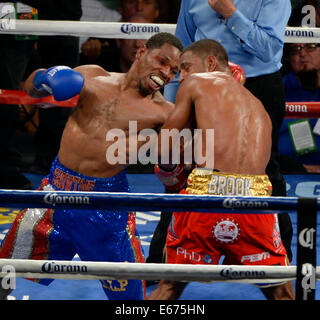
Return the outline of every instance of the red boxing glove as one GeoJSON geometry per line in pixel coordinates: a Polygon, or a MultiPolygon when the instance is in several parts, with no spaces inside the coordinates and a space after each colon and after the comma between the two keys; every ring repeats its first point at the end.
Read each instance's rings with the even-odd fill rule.
{"type": "Polygon", "coordinates": [[[244,84],[246,80],[245,74],[241,66],[238,65],[234,63],[230,62],[228,62],[230,70],[234,79],[238,81],[240,84],[244,85],[244,84]]]}
{"type": "Polygon", "coordinates": [[[167,190],[174,192],[178,192],[184,186],[186,182],[188,177],[189,171],[185,170],[187,165],[183,164],[178,164],[173,170],[169,171],[164,170],[157,165],[154,166],[154,169],[155,173],[167,190]]]}

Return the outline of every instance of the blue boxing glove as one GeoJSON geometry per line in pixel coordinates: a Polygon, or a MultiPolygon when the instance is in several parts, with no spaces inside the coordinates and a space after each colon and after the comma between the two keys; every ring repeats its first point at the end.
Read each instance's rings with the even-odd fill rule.
{"type": "Polygon", "coordinates": [[[44,71],[42,70],[38,71],[35,75],[33,81],[33,85],[38,92],[45,93],[49,95],[53,95],[56,101],[61,101],[66,100],[75,96],[80,93],[83,87],[84,83],[84,78],[81,74],[66,66],[55,66],[57,67],[52,67],[44,71]]]}

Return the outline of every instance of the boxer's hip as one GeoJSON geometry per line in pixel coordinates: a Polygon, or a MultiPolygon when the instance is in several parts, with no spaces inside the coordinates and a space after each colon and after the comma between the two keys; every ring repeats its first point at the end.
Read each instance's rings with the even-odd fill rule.
{"type": "MultiPolygon", "coordinates": [[[[262,197],[270,196],[272,191],[272,186],[267,175],[259,175],[237,174],[221,172],[209,169],[199,168],[195,168],[188,177],[187,188],[183,190],[179,193],[186,194],[209,195],[231,197],[239,196],[262,197]]],[[[169,229],[169,238],[174,241],[182,237],[193,238],[195,233],[200,234],[204,237],[208,230],[212,230],[214,225],[220,226],[221,222],[230,219],[236,221],[229,229],[236,230],[239,226],[248,233],[254,232],[265,234],[265,226],[270,227],[273,231],[276,217],[272,214],[257,214],[243,213],[239,214],[231,210],[230,213],[198,212],[194,211],[183,214],[174,211],[172,220],[169,229]],[[259,231],[256,230],[259,226],[259,231]]],[[[207,236],[209,242],[212,237],[212,232],[210,231],[207,236]]],[[[226,233],[225,237],[232,236],[226,233]]],[[[218,228],[216,233],[218,235],[218,228]]],[[[219,233],[218,237],[221,237],[219,233]]]]}
{"type": "Polygon", "coordinates": [[[112,177],[100,178],[87,176],[80,173],[72,170],[66,167],[58,161],[57,157],[52,164],[48,177],[50,185],[56,190],[73,191],[94,191],[117,192],[128,192],[130,191],[125,170],[112,177]]]}

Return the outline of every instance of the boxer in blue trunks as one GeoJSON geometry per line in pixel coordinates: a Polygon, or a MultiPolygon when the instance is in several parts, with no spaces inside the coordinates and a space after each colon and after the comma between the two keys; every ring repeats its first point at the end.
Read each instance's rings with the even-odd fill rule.
{"type": "MultiPolygon", "coordinates": [[[[173,79],[178,70],[178,60],[183,47],[176,37],[168,33],[157,33],[137,50],[136,59],[127,74],[110,73],[95,65],[80,66],[74,69],[63,66],[53,67],[47,70],[40,69],[33,72],[25,83],[25,89],[30,95],[38,97],[52,94],[56,100],[66,100],[79,94],[78,105],[70,116],[63,133],[58,154],[52,165],[50,174],[42,180],[39,190],[130,192],[125,170],[130,163],[109,161],[107,150],[112,147],[113,142],[106,140],[106,134],[114,129],[124,131],[126,140],[129,135],[129,121],[136,121],[138,134],[143,129],[157,129],[163,124],[174,105],[165,100],[159,90],[173,79]]],[[[0,251],[0,258],[54,260],[71,260],[77,253],[83,261],[145,262],[143,252],[135,227],[135,216],[133,212],[124,212],[116,209],[111,210],[78,211],[59,209],[27,209],[20,212],[3,242],[0,251]]],[[[145,283],[140,280],[101,280],[104,291],[109,299],[145,299],[145,283]]],[[[11,291],[0,286],[0,298],[5,299],[11,291]]],[[[131,149],[127,146],[125,158],[130,159],[131,149]]],[[[53,280],[43,279],[39,282],[47,285],[53,280]]],[[[145,142],[136,141],[138,150],[145,142]]]]}

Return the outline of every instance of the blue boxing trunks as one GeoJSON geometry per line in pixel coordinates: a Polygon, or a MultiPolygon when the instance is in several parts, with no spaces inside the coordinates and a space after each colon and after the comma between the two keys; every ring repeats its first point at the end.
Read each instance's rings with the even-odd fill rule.
{"type": "MultiPolygon", "coordinates": [[[[92,210],[40,209],[23,209],[16,218],[0,249],[0,258],[9,259],[64,260],[72,260],[76,253],[84,261],[133,262],[145,262],[144,256],[135,226],[135,216],[133,212],[122,211],[115,208],[111,210],[92,210]]],[[[129,187],[125,171],[109,178],[95,178],[82,175],[63,166],[56,158],[52,165],[49,175],[43,179],[39,190],[48,191],[60,190],[71,191],[129,192],[129,187]]],[[[111,300],[119,299],[124,300],[141,300],[146,298],[145,280],[102,280],[102,285],[107,297],[111,300]]],[[[42,279],[38,282],[45,285],[50,284],[54,279],[42,279]]]]}

